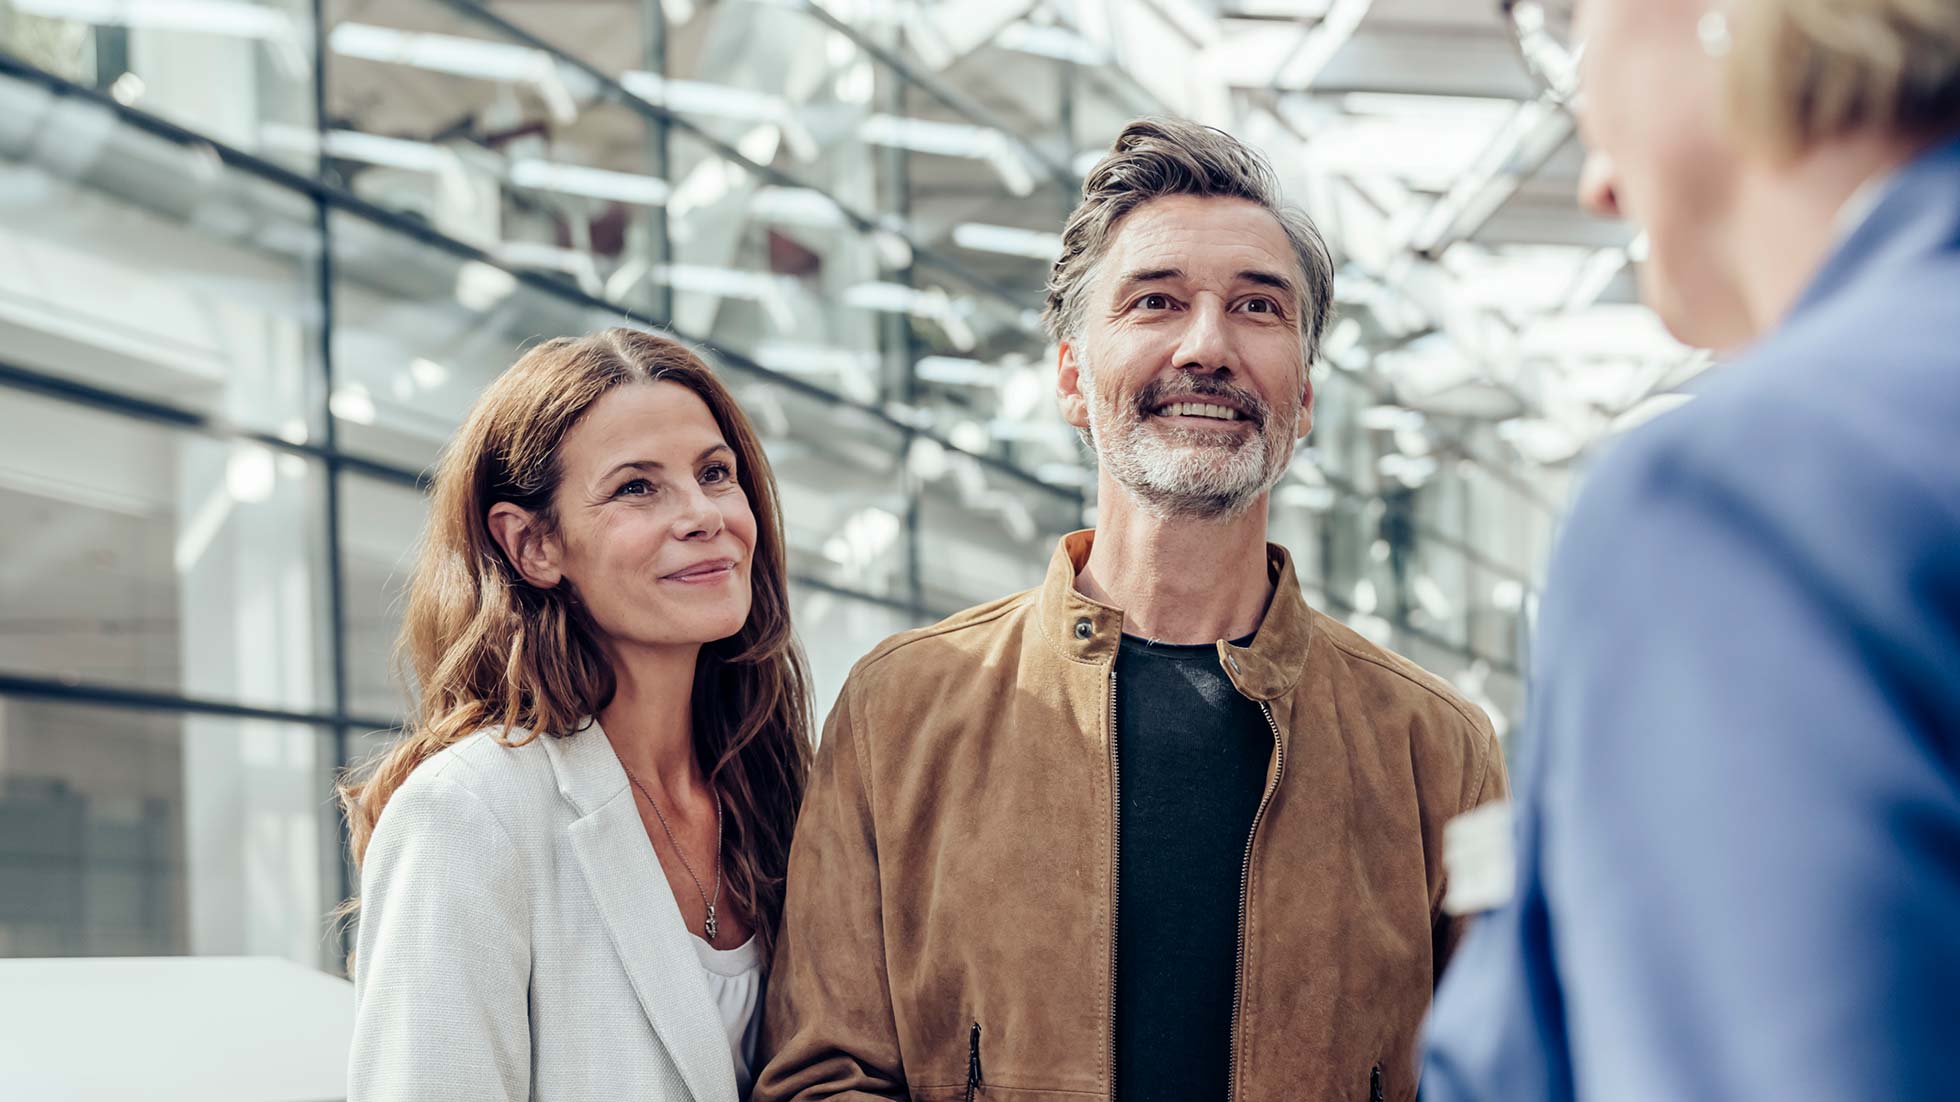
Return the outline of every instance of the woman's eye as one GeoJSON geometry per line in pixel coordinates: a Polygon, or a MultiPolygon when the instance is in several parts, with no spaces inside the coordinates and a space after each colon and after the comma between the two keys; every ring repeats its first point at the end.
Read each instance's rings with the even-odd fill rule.
{"type": "Polygon", "coordinates": [[[703,482],[710,484],[718,484],[733,480],[733,474],[728,465],[717,463],[705,468],[701,476],[703,482]]]}
{"type": "Polygon", "coordinates": [[[615,491],[615,496],[641,496],[649,494],[654,490],[650,481],[644,478],[635,478],[625,483],[615,491]]]}

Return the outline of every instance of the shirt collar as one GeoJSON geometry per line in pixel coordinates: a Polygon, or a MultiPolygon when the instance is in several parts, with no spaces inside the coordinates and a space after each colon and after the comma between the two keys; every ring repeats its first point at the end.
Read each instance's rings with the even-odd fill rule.
{"type": "MultiPolygon", "coordinates": [[[[1223,667],[1240,692],[1252,700],[1269,701],[1290,693],[1302,674],[1314,632],[1314,616],[1301,591],[1288,551],[1276,544],[1267,543],[1267,567],[1275,592],[1250,645],[1240,648],[1223,639],[1216,642],[1223,667]]],[[[1096,532],[1087,529],[1066,535],[1059,541],[1040,592],[1041,629],[1068,658],[1087,663],[1113,663],[1120,646],[1124,617],[1122,610],[1098,603],[1076,590],[1075,581],[1092,548],[1096,532]]]]}

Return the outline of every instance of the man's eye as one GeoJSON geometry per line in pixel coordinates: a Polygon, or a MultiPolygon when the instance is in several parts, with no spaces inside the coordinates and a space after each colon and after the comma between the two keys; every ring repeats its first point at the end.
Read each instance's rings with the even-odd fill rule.
{"type": "Polygon", "coordinates": [[[1171,301],[1168,295],[1156,293],[1146,295],[1139,299],[1137,304],[1140,308],[1148,310],[1162,310],[1171,308],[1171,301]]]}
{"type": "Polygon", "coordinates": [[[615,491],[615,496],[642,496],[652,493],[654,488],[651,482],[644,478],[635,478],[625,483],[615,491]]]}
{"type": "Polygon", "coordinates": [[[1248,312],[1275,314],[1279,312],[1279,305],[1270,298],[1258,297],[1246,301],[1245,308],[1248,312]]]}

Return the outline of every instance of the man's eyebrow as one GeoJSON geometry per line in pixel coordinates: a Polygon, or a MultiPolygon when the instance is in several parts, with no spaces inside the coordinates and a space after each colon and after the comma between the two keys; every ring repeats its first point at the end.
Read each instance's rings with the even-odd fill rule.
{"type": "Polygon", "coordinates": [[[1143,269],[1133,271],[1125,275],[1119,284],[1119,288],[1125,288],[1139,284],[1183,278],[1185,274],[1182,269],[1174,267],[1143,269]]]}
{"type": "Polygon", "coordinates": [[[1296,293],[1294,282],[1282,275],[1264,270],[1243,270],[1236,274],[1239,281],[1251,283],[1287,292],[1290,296],[1296,293]]]}

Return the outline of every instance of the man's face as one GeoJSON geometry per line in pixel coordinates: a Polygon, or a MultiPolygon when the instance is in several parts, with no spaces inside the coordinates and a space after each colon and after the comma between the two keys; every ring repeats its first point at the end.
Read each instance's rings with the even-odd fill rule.
{"type": "Polygon", "coordinates": [[[1577,7],[1574,29],[1584,47],[1579,66],[1581,135],[1589,151],[1579,196],[1582,206],[1602,217],[1626,217],[1649,233],[1650,259],[1639,268],[1642,296],[1679,340],[1706,348],[1729,349],[1749,339],[1748,319],[1729,260],[1725,230],[1736,208],[1737,160],[1719,122],[1723,90],[1720,65],[1701,48],[1700,25],[1711,9],[1706,0],[1586,0],[1577,7]]]}
{"type": "Polygon", "coordinates": [[[1254,202],[1228,198],[1169,196],[1143,204],[1124,218],[1085,292],[1079,337],[1061,346],[1058,393],[1066,421],[1089,432],[1102,469],[1143,508],[1158,516],[1208,519],[1239,514],[1262,498],[1285,472],[1294,444],[1311,428],[1311,388],[1303,358],[1303,275],[1288,238],[1274,214],[1254,202]]]}

